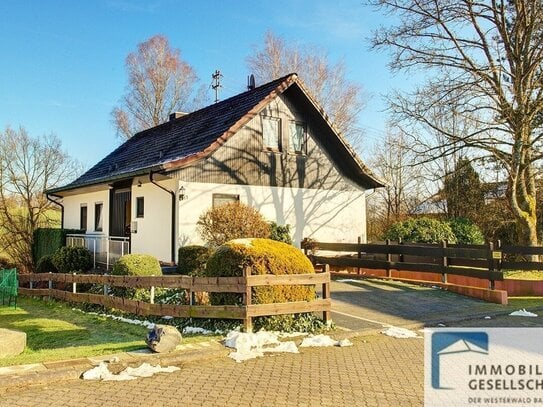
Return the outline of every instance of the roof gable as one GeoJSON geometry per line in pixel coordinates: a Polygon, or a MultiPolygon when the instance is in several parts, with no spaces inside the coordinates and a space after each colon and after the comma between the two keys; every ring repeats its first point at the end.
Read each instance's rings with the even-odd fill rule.
{"type": "MultiPolygon", "coordinates": [[[[305,90],[297,78],[296,74],[291,74],[178,118],[138,133],[124,143],[73,182],[63,187],[53,189],[47,192],[53,193],[130,177],[154,171],[174,169],[189,165],[193,162],[208,156],[234,134],[273,99],[295,83],[322,117],[332,127],[322,111],[305,90]]],[[[358,168],[366,183],[371,187],[383,186],[360,161],[342,137],[334,130],[337,140],[337,147],[345,153],[353,168],[358,168]]]]}

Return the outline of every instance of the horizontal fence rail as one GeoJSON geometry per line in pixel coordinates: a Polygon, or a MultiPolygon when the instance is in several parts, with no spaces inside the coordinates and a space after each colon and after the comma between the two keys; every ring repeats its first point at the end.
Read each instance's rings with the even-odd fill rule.
{"type": "Polygon", "coordinates": [[[190,318],[206,318],[239,319],[244,321],[244,328],[248,331],[252,330],[252,317],[312,312],[322,312],[323,318],[327,323],[330,319],[331,306],[330,293],[330,273],[327,267],[322,273],[289,275],[252,275],[250,268],[246,268],[242,277],[202,277],[180,276],[120,276],[114,275],[42,273],[19,274],[19,294],[34,296],[45,296],[71,302],[95,304],[128,312],[141,316],[168,316],[190,318]],[[322,298],[310,301],[264,304],[252,304],[252,287],[273,286],[286,286],[309,285],[322,285],[322,298]],[[242,305],[193,305],[194,294],[198,292],[227,293],[237,293],[242,295],[243,301],[242,305]],[[154,304],[154,293],[156,288],[171,288],[187,290],[190,305],[176,304],[154,304]],[[151,294],[150,302],[134,300],[110,295],[110,287],[149,289],[151,294]],[[93,284],[103,286],[103,294],[96,294],[77,292],[77,284],[93,284]],[[48,288],[35,288],[33,284],[46,282],[48,288]],[[71,292],[54,287],[54,282],[58,285],[64,284],[64,288],[71,288],[71,292]],[[30,288],[20,287],[27,284],[30,288]]]}
{"type": "Polygon", "coordinates": [[[391,270],[430,273],[440,274],[442,283],[447,283],[447,275],[453,275],[488,280],[490,288],[494,288],[494,282],[503,280],[503,270],[511,268],[532,270],[537,269],[543,269],[543,263],[526,261],[504,261],[512,255],[529,255],[543,254],[543,248],[512,246],[501,247],[490,243],[486,245],[451,245],[444,241],[441,245],[419,244],[410,244],[388,241],[381,243],[341,243],[321,242],[304,239],[302,246],[305,252],[312,260],[314,264],[327,264],[332,266],[387,270],[387,277],[391,278],[391,270]]]}

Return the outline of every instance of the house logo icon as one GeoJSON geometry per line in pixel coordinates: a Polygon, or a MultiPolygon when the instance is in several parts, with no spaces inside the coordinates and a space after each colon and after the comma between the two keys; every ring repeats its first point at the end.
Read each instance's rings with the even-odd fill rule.
{"type": "Polygon", "coordinates": [[[433,332],[431,339],[431,384],[433,389],[450,390],[453,388],[444,386],[441,377],[441,371],[440,367],[445,359],[454,355],[473,353],[476,354],[488,355],[488,334],[485,332],[470,331],[464,332],[447,331],[445,332],[433,332]]]}

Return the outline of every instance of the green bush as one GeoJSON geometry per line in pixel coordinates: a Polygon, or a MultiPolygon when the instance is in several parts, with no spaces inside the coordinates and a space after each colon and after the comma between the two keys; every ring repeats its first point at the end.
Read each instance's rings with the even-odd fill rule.
{"type": "Polygon", "coordinates": [[[182,275],[199,276],[203,276],[207,261],[213,252],[212,249],[204,246],[193,245],[189,246],[180,247],[178,251],[178,259],[177,272],[182,275]]]}
{"type": "Polygon", "coordinates": [[[289,224],[283,225],[279,225],[275,222],[270,222],[270,239],[292,245],[293,241],[292,240],[290,226],[289,224]]]}
{"type": "Polygon", "coordinates": [[[53,255],[57,250],[66,245],[66,234],[81,234],[85,231],[74,229],[44,228],[40,228],[35,231],[33,236],[32,251],[33,260],[36,264],[43,257],[53,255]]]}
{"type": "Polygon", "coordinates": [[[469,219],[463,218],[454,218],[447,221],[456,238],[457,243],[464,244],[483,244],[485,240],[482,232],[478,226],[472,223],[469,219]]]}
{"type": "Polygon", "coordinates": [[[80,247],[61,247],[52,255],[52,263],[60,273],[85,272],[89,270],[92,266],[92,260],[90,252],[86,248],[80,247]]]}
{"type": "MultiPolygon", "coordinates": [[[[143,254],[128,254],[123,256],[113,265],[112,272],[113,275],[142,276],[161,276],[162,272],[159,261],[154,256],[143,254]]],[[[137,300],[148,301],[150,294],[150,289],[136,289],[130,288],[114,287],[111,291],[113,295],[137,300]]],[[[155,295],[159,294],[156,290],[155,295]]]]}
{"type": "Polygon", "coordinates": [[[42,257],[41,257],[37,263],[36,268],[36,272],[39,273],[45,273],[52,272],[57,274],[58,270],[53,263],[53,256],[47,255],[42,257]]]}
{"type": "Polygon", "coordinates": [[[445,222],[425,217],[419,218],[411,218],[405,221],[396,223],[390,226],[385,233],[384,238],[396,241],[401,240],[405,242],[422,243],[439,243],[445,240],[453,244],[457,242],[457,240],[451,228],[447,222],[445,222]]]}
{"type": "MultiPolygon", "coordinates": [[[[310,261],[299,249],[287,244],[267,239],[239,239],[230,241],[218,248],[208,261],[205,272],[206,276],[242,276],[245,268],[250,266],[254,275],[272,274],[277,275],[314,273],[314,269],[310,261]]],[[[314,286],[263,286],[253,288],[252,299],[253,304],[262,304],[313,300],[316,296],[314,286]]],[[[242,300],[241,294],[210,293],[210,300],[213,305],[240,304],[242,300]]]]}

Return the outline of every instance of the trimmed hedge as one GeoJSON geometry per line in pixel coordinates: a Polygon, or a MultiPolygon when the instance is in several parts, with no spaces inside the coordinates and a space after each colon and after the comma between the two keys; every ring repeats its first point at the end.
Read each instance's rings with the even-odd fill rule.
{"type": "MultiPolygon", "coordinates": [[[[153,256],[145,254],[128,254],[123,256],[113,265],[112,272],[113,275],[144,276],[161,276],[162,272],[159,261],[153,256]]],[[[115,287],[110,291],[116,296],[128,298],[136,300],[149,301],[150,293],[148,289],[140,289],[115,287]]],[[[154,293],[158,294],[161,290],[159,289],[154,293]]]]}
{"type": "Polygon", "coordinates": [[[206,264],[209,258],[213,253],[213,249],[203,246],[191,245],[189,246],[180,247],[178,251],[178,260],[177,271],[179,274],[193,276],[204,276],[206,264]]]}
{"type": "MultiPolygon", "coordinates": [[[[307,274],[314,273],[314,269],[308,258],[298,249],[288,244],[268,239],[253,238],[255,239],[237,239],[220,246],[210,258],[207,264],[205,272],[205,276],[242,276],[245,268],[250,266],[254,275],[272,274],[276,275],[297,274],[307,274]]],[[[253,288],[252,301],[255,304],[277,303],[299,301],[310,301],[316,298],[314,286],[264,286],[253,288]]],[[[243,297],[239,294],[210,293],[210,300],[213,305],[241,304],[243,297]]]]}
{"type": "Polygon", "coordinates": [[[33,260],[35,264],[43,257],[53,255],[57,250],[66,245],[66,234],[81,234],[85,233],[84,231],[75,229],[44,228],[38,228],[34,233],[33,237],[32,252],[33,260]]]}
{"type": "Polygon", "coordinates": [[[410,218],[405,221],[395,223],[389,227],[385,233],[384,238],[396,241],[401,240],[405,242],[424,243],[439,243],[445,240],[453,244],[457,242],[457,239],[448,223],[434,219],[425,217],[421,217],[419,218],[410,218]]]}
{"type": "Polygon", "coordinates": [[[60,273],[85,272],[89,270],[92,266],[92,258],[90,253],[86,248],[80,247],[61,247],[52,255],[52,263],[60,273]]]}
{"type": "Polygon", "coordinates": [[[454,234],[457,240],[457,243],[464,244],[484,244],[485,240],[484,236],[480,228],[468,219],[459,217],[461,218],[454,218],[449,220],[448,223],[454,234]]]}

